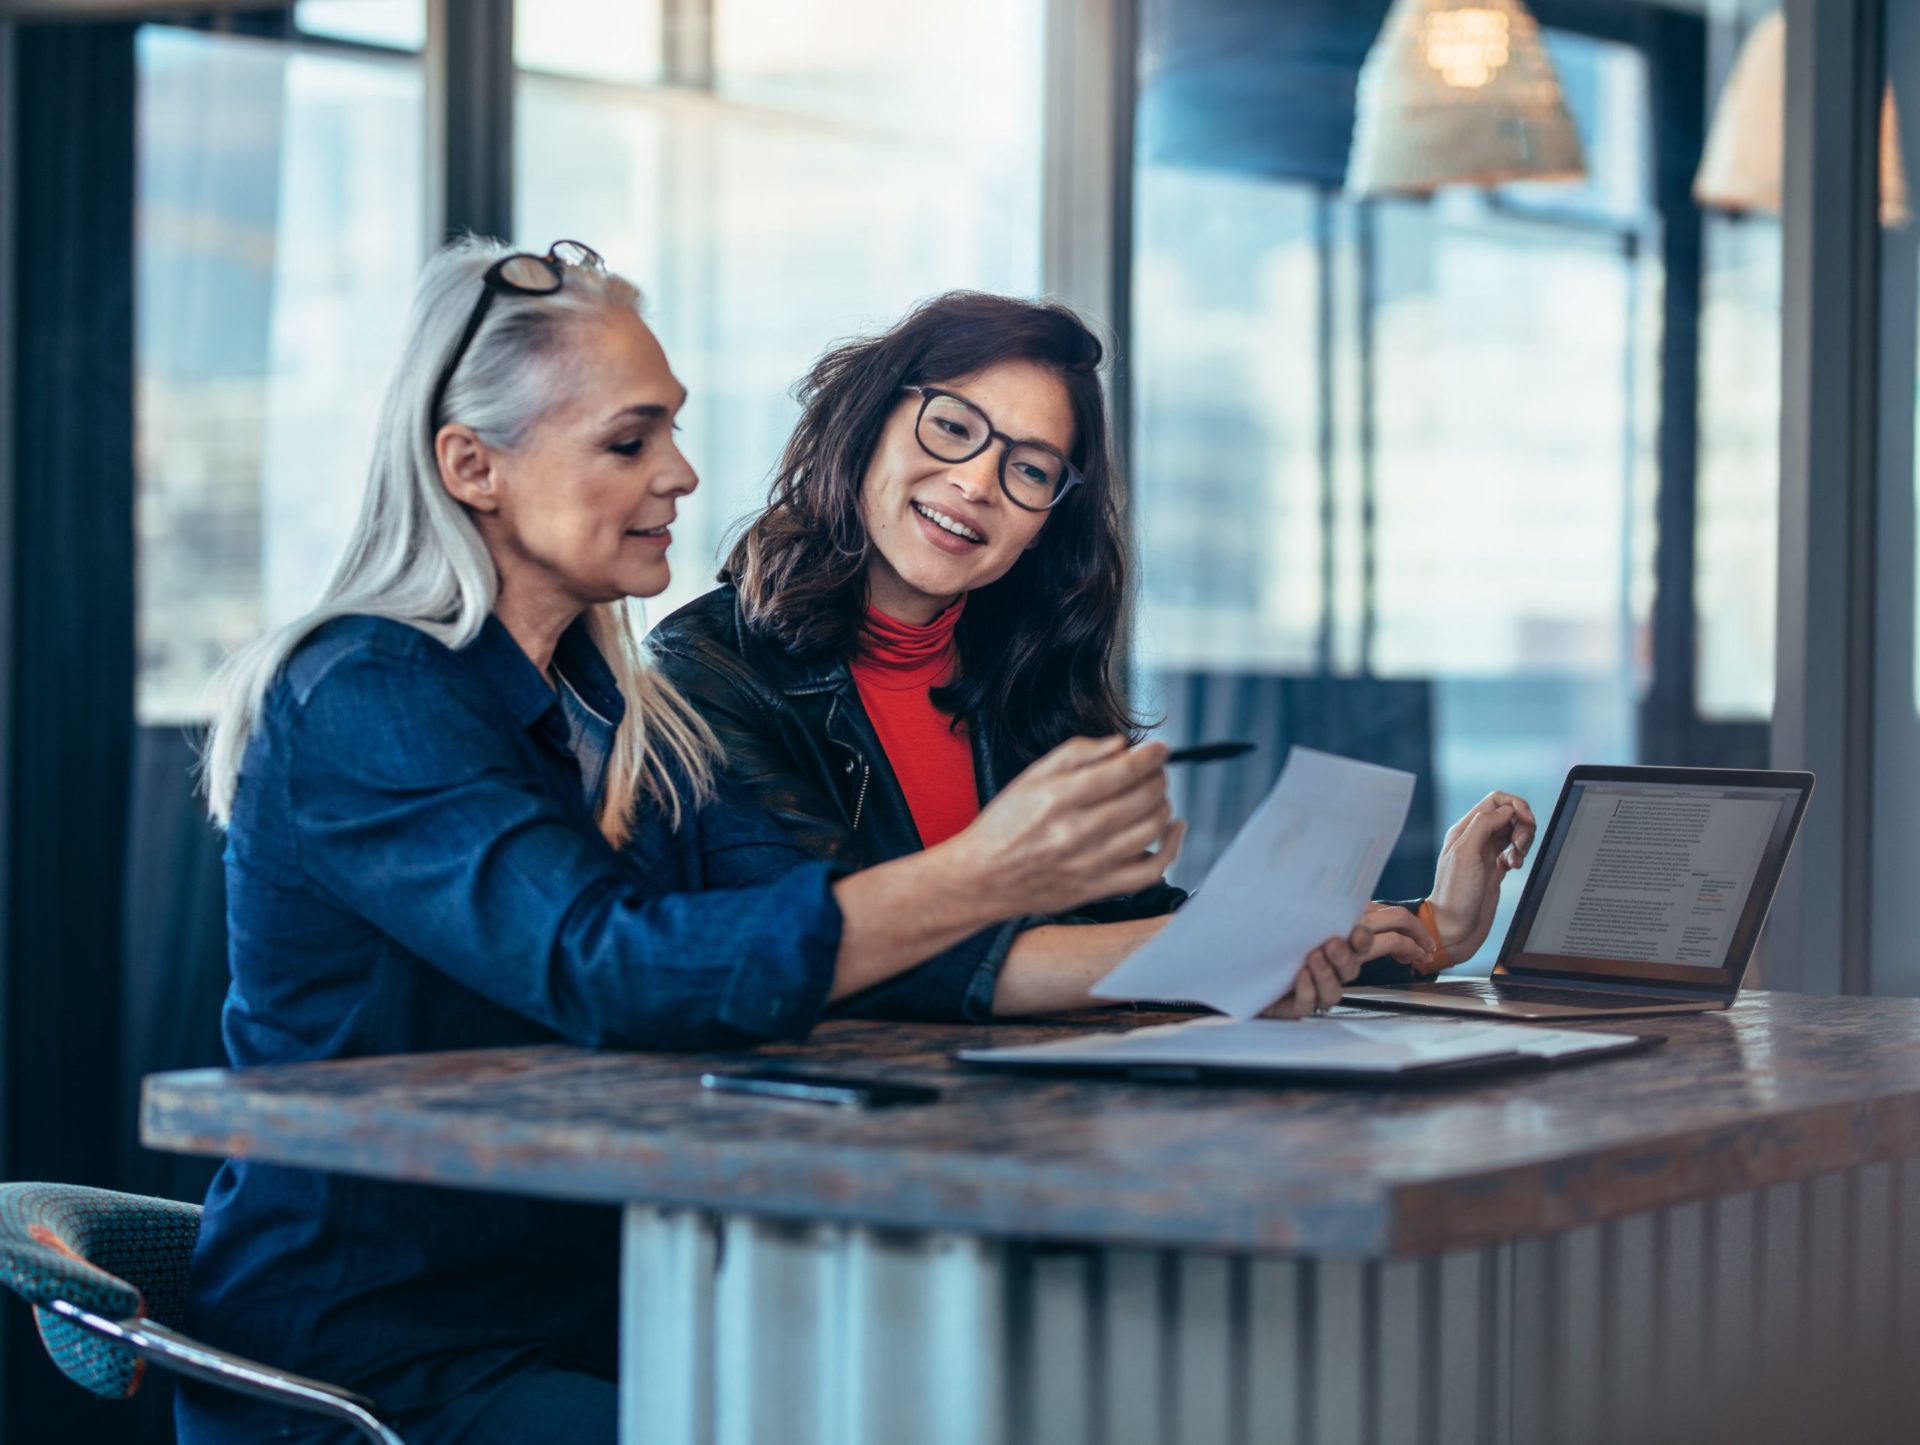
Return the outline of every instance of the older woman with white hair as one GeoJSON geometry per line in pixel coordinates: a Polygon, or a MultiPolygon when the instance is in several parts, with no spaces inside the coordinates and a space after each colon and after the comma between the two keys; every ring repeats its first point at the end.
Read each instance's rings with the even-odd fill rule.
{"type": "MultiPolygon", "coordinates": [[[[647,663],[621,605],[665,588],[671,523],[697,479],[675,444],[674,419],[686,398],[629,285],[572,242],[535,257],[469,241],[436,254],[419,283],[353,540],[317,608],[231,662],[206,761],[212,813],[227,826],[231,973],[223,1033],[238,1067],[383,1053],[547,1043],[650,1049],[736,1046],[800,1037],[833,1006],[855,1008],[986,926],[1143,888],[1160,877],[1177,847],[1158,746],[1077,738],[1042,758],[948,843],[859,873],[805,858],[762,814],[725,796],[709,731],[647,663]]],[[[188,1315],[195,1334],[373,1395],[410,1442],[614,1439],[617,1241],[614,1211],[320,1174],[239,1161],[226,1164],[211,1189],[192,1269],[188,1315]]],[[[182,1442],[335,1439],[258,1401],[185,1386],[177,1410],[182,1442]]]]}

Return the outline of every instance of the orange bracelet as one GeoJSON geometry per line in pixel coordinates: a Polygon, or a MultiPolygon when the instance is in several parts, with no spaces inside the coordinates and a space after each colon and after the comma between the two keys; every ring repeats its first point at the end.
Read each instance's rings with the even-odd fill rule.
{"type": "Polygon", "coordinates": [[[1433,941],[1433,958],[1436,971],[1452,967],[1453,961],[1450,954],[1441,940],[1440,931],[1430,899],[1422,901],[1417,912],[1418,920],[1429,933],[1433,941]]]}

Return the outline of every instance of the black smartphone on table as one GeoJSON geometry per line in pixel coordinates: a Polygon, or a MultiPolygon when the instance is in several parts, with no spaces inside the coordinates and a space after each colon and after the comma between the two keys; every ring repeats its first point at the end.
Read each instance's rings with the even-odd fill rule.
{"type": "Polygon", "coordinates": [[[701,1086],[713,1091],[764,1096],[780,1099],[856,1107],[881,1107],[935,1102],[941,1091],[930,1086],[877,1079],[836,1075],[782,1065],[768,1065],[739,1071],[702,1073],[701,1086]]]}

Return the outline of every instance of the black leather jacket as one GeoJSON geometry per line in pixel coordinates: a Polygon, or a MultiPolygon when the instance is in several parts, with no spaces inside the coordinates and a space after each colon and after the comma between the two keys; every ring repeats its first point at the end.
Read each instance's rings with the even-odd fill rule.
{"type": "MultiPolygon", "coordinates": [[[[726,749],[726,772],[755,801],[775,815],[808,853],[860,869],[910,854],[923,846],[902,789],[859,699],[846,658],[804,661],[746,626],[735,589],[727,584],[674,612],[648,635],[655,663],[705,718],[726,749]]],[[[1089,905],[1061,918],[1020,918],[976,934],[928,962],[859,996],[848,1011],[874,1017],[984,1020],[989,1017],[997,975],[1019,930],[1042,923],[1115,921],[1168,913],[1185,897],[1184,891],[1163,883],[1142,893],[1089,905]]],[[[1007,784],[1009,769],[995,754],[984,728],[969,728],[978,793],[983,804],[1007,784]]]]}

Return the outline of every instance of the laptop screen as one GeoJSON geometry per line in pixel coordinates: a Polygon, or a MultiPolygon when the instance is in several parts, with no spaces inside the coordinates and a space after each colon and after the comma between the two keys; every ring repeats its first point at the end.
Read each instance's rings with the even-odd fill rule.
{"type": "Polygon", "coordinates": [[[1737,986],[1766,913],[1811,786],[1808,774],[1732,773],[1710,770],[1577,768],[1567,781],[1501,956],[1502,968],[1678,984],[1701,988],[1737,986]]]}

